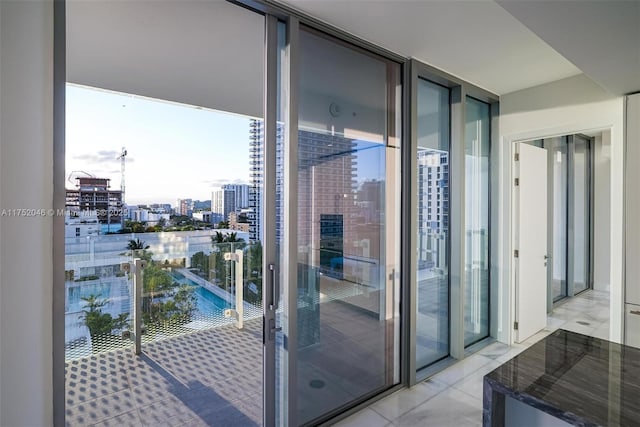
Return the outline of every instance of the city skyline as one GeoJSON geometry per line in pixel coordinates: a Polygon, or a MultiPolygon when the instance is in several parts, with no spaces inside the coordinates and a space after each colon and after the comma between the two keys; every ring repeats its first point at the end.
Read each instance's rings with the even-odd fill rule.
{"type": "Polygon", "coordinates": [[[249,184],[249,117],[127,94],[67,84],[66,185],[69,190],[75,188],[75,177],[91,174],[97,177],[110,179],[110,189],[120,189],[121,177],[121,164],[118,158],[124,146],[127,151],[125,174],[125,202],[129,205],[142,205],[156,203],[168,203],[173,206],[178,199],[210,200],[212,191],[226,184],[249,184]]]}

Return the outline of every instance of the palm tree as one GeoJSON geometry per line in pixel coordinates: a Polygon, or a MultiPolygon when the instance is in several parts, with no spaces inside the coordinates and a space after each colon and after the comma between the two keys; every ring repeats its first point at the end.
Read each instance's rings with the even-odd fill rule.
{"type": "Polygon", "coordinates": [[[238,238],[236,232],[232,232],[228,234],[225,239],[226,242],[244,242],[244,239],[242,238],[238,238]]]}
{"type": "Polygon", "coordinates": [[[227,240],[225,240],[226,236],[223,233],[216,231],[215,235],[211,236],[212,244],[223,243],[227,240]]]}
{"type": "Polygon", "coordinates": [[[127,247],[131,252],[131,255],[137,256],[148,261],[151,261],[152,253],[147,251],[150,246],[145,243],[138,238],[138,239],[129,240],[127,247]]]}
{"type": "Polygon", "coordinates": [[[149,245],[146,245],[144,241],[141,241],[139,238],[134,240],[134,239],[130,240],[126,248],[133,251],[138,250],[144,250],[149,248],[149,245]]]}

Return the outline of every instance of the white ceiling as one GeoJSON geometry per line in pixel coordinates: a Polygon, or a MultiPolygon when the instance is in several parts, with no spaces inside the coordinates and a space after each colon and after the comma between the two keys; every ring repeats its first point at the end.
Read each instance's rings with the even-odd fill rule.
{"type": "Polygon", "coordinates": [[[373,0],[285,0],[287,4],[353,34],[405,56],[413,57],[493,92],[499,95],[579,74],[580,70],[559,54],[495,2],[486,0],[461,1],[373,0]]]}
{"type": "Polygon", "coordinates": [[[73,83],[258,117],[262,115],[264,17],[225,1],[93,1],[67,1],[67,80],[73,83]]]}
{"type": "MultiPolygon", "coordinates": [[[[499,4],[491,0],[444,1],[393,0],[286,0],[289,5],[356,35],[407,57],[413,57],[500,95],[585,72],[604,87],[616,94],[633,86],[640,75],[631,55],[625,61],[625,54],[640,46],[635,39],[634,12],[639,10],[637,1],[626,2],[632,5],[609,10],[601,4],[581,9],[553,6],[561,2],[515,1],[499,4]],[[551,44],[582,68],[579,69],[546,43],[551,44]],[[580,15],[572,23],[570,14],[573,10],[580,15]],[[531,29],[522,24],[511,13],[524,21],[531,29]],[[568,27],[570,35],[562,37],[568,27]],[[597,20],[603,15],[609,18],[597,20]]],[[[190,1],[71,0],[67,2],[67,76],[69,82],[260,117],[262,109],[262,71],[264,38],[263,17],[222,0],[190,1]]]]}
{"type": "Polygon", "coordinates": [[[500,5],[583,71],[589,77],[613,94],[621,95],[640,91],[640,0],[545,1],[512,1],[497,0],[500,5]]]}

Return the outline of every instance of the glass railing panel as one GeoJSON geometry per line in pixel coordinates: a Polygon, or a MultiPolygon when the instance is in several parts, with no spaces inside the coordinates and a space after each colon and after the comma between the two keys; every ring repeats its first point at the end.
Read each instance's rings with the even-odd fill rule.
{"type": "Polygon", "coordinates": [[[67,271],[65,303],[67,360],[112,350],[133,346],[134,284],[133,273],[125,271],[124,265],[132,265],[135,258],[146,259],[149,265],[142,271],[142,342],[147,343],[211,328],[238,323],[238,279],[241,283],[242,321],[260,318],[262,314],[262,246],[260,242],[246,242],[236,234],[210,231],[127,234],[126,239],[119,235],[105,235],[93,236],[80,244],[73,239],[68,242],[70,249],[66,257],[67,271]],[[230,259],[227,254],[242,255],[235,260],[230,259]],[[235,242],[219,241],[232,238],[235,242]],[[241,269],[243,277],[237,278],[241,269]]]}

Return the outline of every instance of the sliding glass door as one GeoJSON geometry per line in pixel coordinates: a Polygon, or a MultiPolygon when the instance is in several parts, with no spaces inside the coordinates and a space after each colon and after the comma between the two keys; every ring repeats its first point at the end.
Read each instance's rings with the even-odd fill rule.
{"type": "Polygon", "coordinates": [[[273,345],[263,340],[263,310],[272,311],[270,266],[275,265],[275,235],[264,232],[275,228],[274,201],[276,158],[274,109],[265,105],[264,99],[275,100],[277,50],[274,18],[227,2],[146,2],[67,2],[68,82],[66,90],[66,199],[64,280],[65,312],[65,424],[70,425],[273,425],[273,401],[267,400],[275,394],[273,345]],[[131,36],[124,44],[112,36],[113,27],[131,36]],[[158,25],[136,25],[140,22],[153,22],[158,25]]]}
{"type": "Polygon", "coordinates": [[[419,77],[417,92],[417,151],[411,154],[416,156],[417,167],[415,184],[417,189],[417,236],[416,319],[416,368],[421,369],[449,356],[449,297],[449,205],[450,141],[450,89],[419,77]]]}
{"type": "Polygon", "coordinates": [[[489,208],[490,166],[490,105],[473,98],[466,97],[465,161],[465,261],[464,328],[465,334],[464,343],[466,347],[489,336],[489,225],[490,213],[489,208]]]}
{"type": "Polygon", "coordinates": [[[289,303],[294,299],[295,315],[290,317],[288,344],[289,367],[295,367],[287,374],[296,378],[289,382],[289,404],[295,401],[294,425],[316,423],[339,410],[399,382],[399,266],[400,90],[400,68],[398,64],[358,49],[306,27],[300,27],[299,39],[298,129],[286,145],[289,154],[296,153],[288,167],[295,164],[296,184],[287,203],[295,203],[295,216],[285,216],[289,229],[297,232],[295,251],[296,265],[288,269],[289,303]]]}

